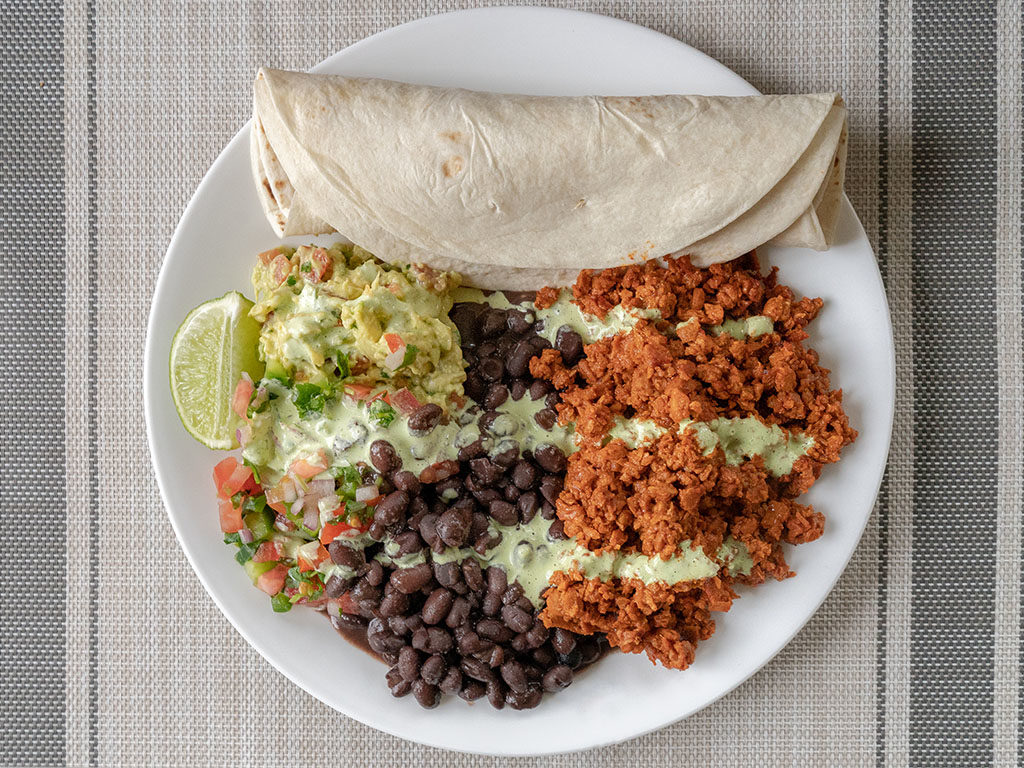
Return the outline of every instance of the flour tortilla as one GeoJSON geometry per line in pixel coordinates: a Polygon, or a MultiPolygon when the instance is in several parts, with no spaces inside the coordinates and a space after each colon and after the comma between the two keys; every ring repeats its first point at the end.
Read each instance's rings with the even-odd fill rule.
{"type": "Polygon", "coordinates": [[[668,255],[687,254],[699,266],[730,260],[766,242],[826,249],[831,244],[842,193],[846,151],[846,110],[837,94],[738,97],[666,96],[622,97],[547,97],[502,95],[381,80],[318,75],[263,69],[256,77],[251,157],[258,192],[270,223],[279,236],[319,234],[336,231],[385,260],[420,263],[461,272],[470,284],[489,288],[526,289],[570,283],[582,268],[605,268],[668,255]]]}

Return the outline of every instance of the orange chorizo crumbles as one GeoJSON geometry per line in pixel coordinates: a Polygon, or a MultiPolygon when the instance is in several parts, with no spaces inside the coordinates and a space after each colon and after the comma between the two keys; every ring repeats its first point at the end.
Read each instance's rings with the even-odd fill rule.
{"type": "MultiPolygon", "coordinates": [[[[735,583],[755,584],[791,576],[782,545],[813,541],[823,533],[824,515],[794,500],[813,485],[824,465],[838,460],[841,449],[857,437],[842,409],[842,390],[830,390],[829,372],[819,365],[817,353],[803,346],[807,327],[822,307],[821,299],[795,298],[791,289],[777,283],[775,269],[762,276],[754,253],[735,261],[697,270],[686,257],[581,274],[573,289],[574,301],[583,311],[602,317],[613,307],[657,309],[661,319],[638,319],[633,329],[585,346],[585,358],[568,368],[557,351],[549,349],[531,361],[531,374],[549,380],[559,393],[559,423],[573,426],[581,449],[569,457],[564,487],[555,507],[566,533],[591,550],[634,552],[669,558],[687,546],[699,547],[713,560],[728,538],[743,543],[750,557],[750,569],[722,568],[717,577],[672,585],[619,579],[606,582],[584,578],[579,572],[557,573],[545,597],[544,623],[582,633],[605,632],[611,644],[681,670],[692,663],[695,645],[714,631],[712,612],[729,610],[735,583]],[[709,450],[686,423],[751,417],[781,429],[787,438],[813,440],[786,475],[774,476],[759,455],[732,464],[719,443],[709,450]],[[651,421],[663,434],[636,447],[608,436],[617,418],[651,421]],[[737,339],[712,327],[751,316],[765,316],[772,321],[773,332],[737,339]]],[[[544,294],[538,300],[550,304],[556,297],[544,294]]]]}

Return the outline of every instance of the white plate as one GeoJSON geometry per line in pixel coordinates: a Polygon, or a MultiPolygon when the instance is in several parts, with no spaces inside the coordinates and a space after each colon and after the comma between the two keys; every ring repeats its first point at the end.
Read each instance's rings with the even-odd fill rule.
{"type": "MultiPolygon", "coordinates": [[[[293,682],[335,709],[376,728],[429,745],[476,752],[521,756],[582,749],[624,740],[688,716],[734,688],[773,657],[807,621],[834,585],[861,536],[881,479],[888,449],[894,394],[894,362],[888,309],[874,255],[852,207],[844,205],[837,246],[825,254],[793,249],[763,249],[764,261],[781,266],[781,280],[803,294],[825,298],[826,307],[812,327],[812,343],[844,392],[847,412],[861,435],[837,466],[829,467],[806,498],[829,517],[825,536],[790,552],[796,578],[746,591],[731,611],[719,617],[717,634],[699,647],[695,665],[682,673],[654,667],[643,657],[613,654],[534,711],[494,711],[484,701],[471,706],[451,697],[434,711],[424,711],[409,697],[396,701],[386,690],[382,666],[343,641],[320,615],[298,609],[285,615],[272,614],[267,597],[253,588],[221,539],[210,475],[219,456],[191,440],[179,424],[167,385],[169,347],[174,331],[191,307],[235,288],[251,294],[248,277],[254,255],[276,242],[257,201],[249,170],[247,126],[232,140],[204,178],[176,230],[160,274],[151,310],[145,360],[145,405],[151,451],[159,486],[175,531],[195,571],[220,609],[251,645],[293,682]]],[[[753,87],[723,66],[686,45],[652,31],[606,17],[559,10],[501,8],[459,12],[420,20],[373,36],[334,55],[313,70],[506,92],[627,95],[670,92],[736,95],[756,93],[753,87]]]]}

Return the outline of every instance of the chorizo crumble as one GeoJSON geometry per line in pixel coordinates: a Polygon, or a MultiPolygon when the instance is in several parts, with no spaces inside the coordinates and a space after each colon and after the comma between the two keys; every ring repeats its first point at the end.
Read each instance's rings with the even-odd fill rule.
{"type": "MultiPolygon", "coordinates": [[[[823,306],[821,299],[795,298],[793,291],[778,283],[775,269],[762,276],[755,253],[734,261],[697,270],[686,257],[580,274],[573,290],[574,301],[583,311],[602,317],[613,307],[657,309],[660,320],[639,319],[633,329],[585,346],[585,357],[570,367],[550,348],[531,361],[530,374],[549,381],[559,394],[558,420],[574,427],[581,449],[569,457],[563,490],[555,507],[566,533],[591,550],[637,552],[669,558],[691,544],[713,559],[728,536],[745,544],[753,564],[748,574],[723,568],[715,578],[673,585],[628,579],[605,581],[584,578],[579,571],[555,574],[542,615],[545,624],[583,634],[605,632],[610,644],[680,670],[692,663],[696,644],[714,632],[713,611],[727,611],[736,595],[732,586],[792,577],[782,545],[813,541],[823,533],[824,515],[794,500],[813,485],[824,465],[838,461],[841,449],[857,437],[842,409],[842,390],[830,390],[829,371],[821,367],[815,350],[803,347],[807,327],[823,306]],[[676,431],[680,423],[751,417],[814,441],[784,477],[773,477],[759,456],[732,466],[719,445],[706,454],[692,429],[676,431]],[[606,440],[616,417],[651,420],[667,431],[658,438],[632,449],[621,439],[606,440]],[[711,326],[756,314],[771,318],[774,332],[739,340],[727,333],[713,334],[711,326]]],[[[537,306],[553,303],[557,294],[540,292],[537,306]]]]}

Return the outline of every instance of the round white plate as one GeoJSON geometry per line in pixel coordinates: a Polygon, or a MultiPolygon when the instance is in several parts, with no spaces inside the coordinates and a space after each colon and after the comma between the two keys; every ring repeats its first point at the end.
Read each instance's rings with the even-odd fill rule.
{"type": "MultiPolygon", "coordinates": [[[[378,729],[425,744],[467,751],[511,755],[541,754],[589,748],[631,738],[690,715],[737,686],[774,656],[807,621],[834,585],[861,536],[880,483],[888,449],[894,394],[894,362],[888,308],[874,255],[853,209],[845,204],[835,247],[825,254],[793,249],[763,249],[763,261],[780,266],[782,281],[804,295],[821,296],[827,305],[812,327],[812,343],[845,393],[846,409],[860,436],[838,465],[828,467],[806,498],[829,517],[826,533],[819,541],[790,550],[796,578],[746,591],[730,612],[719,617],[715,636],[699,647],[695,664],[683,673],[652,666],[644,657],[613,654],[583,675],[568,689],[528,712],[495,711],[484,701],[470,706],[450,696],[437,710],[423,711],[412,698],[393,699],[384,684],[384,667],[338,637],[325,619],[311,611],[272,614],[267,597],[254,589],[222,541],[211,480],[211,467],[222,457],[191,440],[178,421],[167,384],[169,346],[176,327],[193,306],[234,289],[251,294],[248,278],[255,254],[276,242],[261,212],[249,172],[247,126],[228,145],[199,186],[176,231],[161,270],[151,310],[145,360],[145,406],[151,452],[160,489],[181,545],[208,593],[245,639],[289,679],[333,708],[378,729]]],[[[647,29],[606,17],[559,10],[501,8],[460,12],[424,19],[383,32],[341,51],[313,71],[518,93],[631,95],[668,92],[737,95],[756,93],[752,86],[720,64],[680,42],[647,29]]]]}

